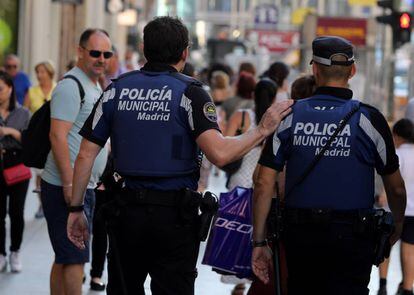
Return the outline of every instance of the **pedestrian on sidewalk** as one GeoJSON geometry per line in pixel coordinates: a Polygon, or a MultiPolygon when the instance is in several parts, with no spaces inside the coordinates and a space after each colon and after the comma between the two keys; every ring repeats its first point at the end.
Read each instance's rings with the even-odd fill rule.
{"type": "Polygon", "coordinates": [[[28,75],[20,69],[21,64],[20,60],[18,56],[14,54],[10,54],[5,57],[4,62],[4,68],[7,73],[12,77],[15,89],[16,97],[17,102],[23,106],[25,97],[28,91],[31,86],[31,83],[28,75]]]}
{"type": "MultiPolygon", "coordinates": [[[[414,168],[414,123],[408,119],[401,119],[394,124],[392,131],[400,166],[401,173],[405,183],[407,194],[407,204],[402,234],[401,235],[400,255],[401,261],[402,279],[397,291],[397,295],[413,295],[414,271],[414,168]]],[[[386,259],[379,267],[380,281],[380,286],[377,295],[387,295],[387,276],[390,259],[386,259]]],[[[381,195],[379,203],[389,211],[385,193],[381,195]]]]}
{"type": "Polygon", "coordinates": [[[272,255],[265,239],[266,231],[266,218],[270,209],[271,201],[276,191],[275,185],[278,174],[286,166],[286,180],[284,202],[284,216],[282,238],[286,252],[288,275],[288,295],[307,294],[334,295],[365,295],[369,293],[368,287],[376,245],[376,226],[373,209],[374,201],[374,169],[382,176],[396,227],[390,239],[391,245],[397,241],[402,231],[406,199],[406,194],[390,129],[384,117],[377,109],[353,99],[353,92],[346,86],[356,72],[353,45],[348,41],[337,36],[317,37],[312,44],[312,70],[318,87],[311,98],[296,101],[292,112],[281,124],[279,128],[267,141],[259,162],[260,166],[254,190],[254,217],[252,265],[254,273],[266,284],[269,280],[269,270],[272,260],[272,255]]]}
{"type": "MultiPolygon", "coordinates": [[[[52,94],[51,106],[51,126],[50,130],[51,150],[48,156],[42,176],[41,187],[41,200],[48,227],[49,236],[55,254],[55,258],[51,271],[50,284],[51,294],[80,295],[84,273],[84,264],[89,261],[89,246],[81,250],[74,246],[68,239],[66,234],[67,218],[69,213],[68,206],[71,202],[72,196],[72,186],[73,166],[81,144],[81,137],[78,133],[84,122],[91,112],[95,103],[103,91],[98,82],[98,78],[104,74],[109,59],[112,55],[111,42],[107,33],[100,29],[87,29],[81,34],[78,49],[78,61],[76,66],[64,75],[66,77],[59,82],[52,94]]],[[[91,174],[85,186],[85,204],[84,211],[89,220],[92,222],[95,199],[94,189],[106,165],[107,151],[103,149],[94,162],[91,168],[91,174]]],[[[88,231],[92,230],[89,226],[88,231]]]]}
{"type": "Polygon", "coordinates": [[[25,180],[12,185],[7,184],[3,173],[5,168],[10,168],[22,163],[21,154],[21,133],[28,125],[30,115],[28,110],[22,107],[17,103],[14,85],[11,76],[4,72],[0,71],[0,272],[5,271],[7,267],[6,252],[6,225],[5,220],[8,213],[10,220],[10,236],[11,238],[9,264],[12,272],[19,272],[23,269],[19,251],[22,243],[24,228],[24,207],[30,179],[25,180]]]}
{"type": "Polygon", "coordinates": [[[110,219],[109,234],[108,279],[107,294],[145,294],[144,285],[147,275],[151,276],[151,294],[194,295],[194,284],[197,274],[196,265],[200,241],[198,235],[200,230],[198,213],[201,197],[196,191],[199,176],[201,149],[213,164],[220,166],[241,157],[260,142],[277,127],[281,119],[290,112],[291,101],[271,106],[257,126],[239,137],[223,137],[218,127],[216,108],[210,97],[198,81],[179,73],[183,69],[189,54],[189,32],[179,19],[170,17],[157,17],[144,27],[144,54],[148,61],[141,71],[126,73],[113,82],[104,93],[80,132],[84,138],[75,164],[73,182],[73,193],[68,221],[68,237],[79,249],[87,249],[88,233],[88,221],[80,209],[84,202],[84,192],[89,178],[90,170],[96,156],[110,136],[115,169],[124,179],[124,184],[111,204],[114,216],[110,219]]]}

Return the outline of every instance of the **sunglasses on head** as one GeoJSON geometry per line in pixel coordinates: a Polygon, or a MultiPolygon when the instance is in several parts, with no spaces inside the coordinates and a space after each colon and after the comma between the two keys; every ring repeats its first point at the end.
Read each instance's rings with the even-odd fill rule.
{"type": "Polygon", "coordinates": [[[104,58],[104,59],[108,59],[112,57],[113,56],[113,52],[111,51],[105,51],[91,50],[86,49],[88,48],[81,47],[85,50],[88,51],[90,57],[97,58],[99,58],[102,54],[104,58]]]}

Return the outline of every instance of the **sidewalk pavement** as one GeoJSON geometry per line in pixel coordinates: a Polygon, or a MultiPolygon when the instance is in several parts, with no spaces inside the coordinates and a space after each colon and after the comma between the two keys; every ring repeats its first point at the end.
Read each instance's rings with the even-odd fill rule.
{"type": "MultiPolygon", "coordinates": [[[[34,215],[38,205],[38,200],[36,195],[32,193],[33,185],[31,182],[26,202],[25,217],[26,221],[24,238],[21,251],[23,266],[23,271],[18,274],[13,274],[9,272],[0,274],[0,294],[5,295],[44,295],[49,294],[49,275],[50,269],[53,259],[53,253],[48,236],[46,223],[44,219],[34,219],[34,215]]],[[[220,282],[220,276],[211,270],[211,267],[200,264],[204,253],[205,243],[202,243],[198,263],[198,267],[199,275],[196,281],[196,295],[230,295],[233,286],[224,284],[220,282]]],[[[401,277],[399,262],[399,258],[398,247],[394,247],[389,271],[388,288],[392,295],[396,290],[401,277]]],[[[226,190],[224,186],[225,180],[221,173],[219,177],[211,176],[209,189],[217,194],[226,190]]],[[[375,266],[371,275],[370,294],[375,294],[378,287],[378,272],[375,266]]],[[[90,266],[88,263],[85,268],[87,279],[83,288],[84,294],[105,294],[102,292],[89,291],[89,270],[90,266]]],[[[146,283],[146,294],[151,294],[149,287],[149,279],[146,283]]],[[[106,282],[106,271],[103,278],[106,282]]]]}

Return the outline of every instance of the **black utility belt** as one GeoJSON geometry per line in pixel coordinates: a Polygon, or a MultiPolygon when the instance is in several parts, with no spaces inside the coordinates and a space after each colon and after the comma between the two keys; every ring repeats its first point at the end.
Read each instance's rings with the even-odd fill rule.
{"type": "Polygon", "coordinates": [[[284,208],[284,222],[288,224],[325,223],[345,223],[349,224],[362,223],[375,223],[375,210],[371,209],[340,210],[322,209],[314,208],[310,209],[294,208],[284,208]]]}
{"type": "Polygon", "coordinates": [[[122,189],[120,196],[121,200],[129,204],[148,205],[154,205],[172,207],[176,207],[182,204],[183,198],[187,193],[198,195],[198,193],[186,190],[171,190],[167,191],[144,189],[122,189]]]}

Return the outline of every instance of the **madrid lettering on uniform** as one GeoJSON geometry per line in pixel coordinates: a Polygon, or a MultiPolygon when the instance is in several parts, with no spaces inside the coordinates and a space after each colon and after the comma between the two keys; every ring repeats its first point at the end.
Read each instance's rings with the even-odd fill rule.
{"type": "MultiPolygon", "coordinates": [[[[303,146],[316,147],[315,151],[315,155],[319,153],[337,128],[337,125],[333,123],[311,123],[297,122],[294,129],[293,146],[303,146]]],[[[331,148],[325,151],[325,156],[342,157],[346,157],[350,155],[350,143],[351,129],[349,123],[344,128],[333,141],[331,145],[331,148]]]]}
{"type": "Polygon", "coordinates": [[[127,88],[123,88],[121,91],[118,104],[118,111],[134,111],[138,112],[137,116],[137,120],[154,121],[169,121],[170,113],[169,103],[172,98],[172,90],[165,86],[161,89],[147,89],[127,88]]]}

